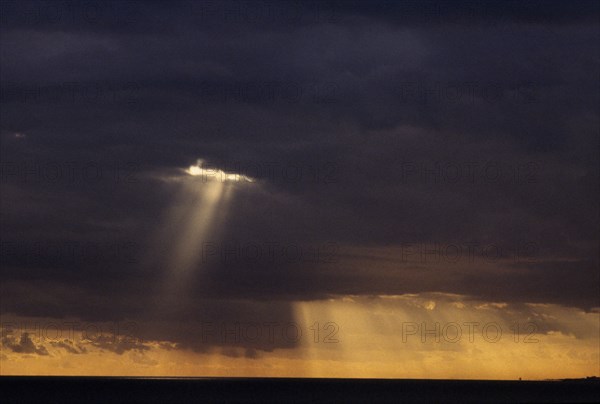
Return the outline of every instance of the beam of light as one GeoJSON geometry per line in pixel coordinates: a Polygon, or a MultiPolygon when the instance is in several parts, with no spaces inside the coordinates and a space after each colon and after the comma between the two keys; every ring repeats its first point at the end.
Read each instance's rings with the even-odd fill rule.
{"type": "Polygon", "coordinates": [[[225,214],[226,206],[221,203],[224,192],[225,185],[221,182],[211,182],[198,187],[190,187],[189,192],[194,197],[190,200],[193,205],[190,213],[184,218],[185,222],[181,224],[180,230],[170,260],[172,264],[171,270],[175,272],[185,272],[191,270],[196,262],[202,244],[210,233],[210,230],[216,218],[217,209],[221,209],[221,213],[225,214]]]}
{"type": "Polygon", "coordinates": [[[187,299],[191,298],[190,291],[192,281],[202,277],[202,249],[205,243],[218,242],[228,215],[230,205],[237,187],[243,186],[243,182],[252,183],[253,179],[241,174],[227,172],[217,169],[209,169],[202,167],[202,159],[196,164],[183,171],[184,175],[177,177],[169,177],[168,181],[174,181],[179,188],[160,228],[157,240],[163,247],[153,252],[152,260],[160,265],[165,277],[161,294],[159,311],[175,309],[184,305],[187,299]]]}

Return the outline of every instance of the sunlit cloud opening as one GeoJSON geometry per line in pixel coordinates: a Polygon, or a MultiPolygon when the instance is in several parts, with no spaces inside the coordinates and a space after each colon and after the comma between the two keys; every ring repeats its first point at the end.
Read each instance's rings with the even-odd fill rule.
{"type": "Polygon", "coordinates": [[[244,181],[247,182],[255,182],[255,179],[243,174],[228,172],[226,172],[223,170],[215,168],[210,168],[204,167],[204,160],[198,158],[196,165],[191,165],[185,172],[192,176],[201,177],[204,182],[214,181],[229,182],[233,181],[238,182],[244,181]]]}

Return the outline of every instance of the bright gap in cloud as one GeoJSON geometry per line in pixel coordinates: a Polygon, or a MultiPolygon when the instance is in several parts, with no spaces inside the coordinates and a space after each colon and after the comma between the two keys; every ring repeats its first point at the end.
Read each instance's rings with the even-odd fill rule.
{"type": "Polygon", "coordinates": [[[243,174],[236,173],[232,172],[227,172],[223,170],[215,168],[210,168],[204,167],[204,159],[198,159],[196,164],[189,167],[185,172],[192,176],[201,177],[204,182],[212,181],[231,182],[255,182],[255,179],[252,178],[243,174]]]}

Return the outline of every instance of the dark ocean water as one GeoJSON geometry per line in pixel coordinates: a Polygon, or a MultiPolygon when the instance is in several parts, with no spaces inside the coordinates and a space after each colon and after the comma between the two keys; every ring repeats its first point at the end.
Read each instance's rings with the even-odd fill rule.
{"type": "Polygon", "coordinates": [[[410,402],[429,403],[456,402],[465,403],[495,403],[516,402],[531,403],[596,402],[600,400],[600,384],[599,380],[525,381],[443,380],[334,379],[260,378],[131,378],[109,377],[25,377],[1,376],[0,381],[0,403],[29,403],[33,402],[64,403],[110,402],[125,403],[217,402],[258,402],[262,403],[329,402],[360,403],[385,402],[394,403],[410,402]]]}

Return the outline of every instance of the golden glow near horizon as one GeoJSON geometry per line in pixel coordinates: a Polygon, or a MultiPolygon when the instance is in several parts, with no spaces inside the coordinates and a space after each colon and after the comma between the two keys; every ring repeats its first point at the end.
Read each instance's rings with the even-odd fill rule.
{"type": "MultiPolygon", "coordinates": [[[[599,311],[588,312],[556,305],[524,305],[522,313],[502,302],[473,301],[457,295],[437,294],[372,297],[346,296],[333,299],[295,303],[295,329],[301,331],[291,336],[299,343],[293,347],[258,351],[252,355],[244,355],[244,339],[239,339],[239,346],[220,346],[216,344],[203,350],[178,347],[174,341],[143,340],[126,342],[121,338],[93,338],[81,331],[57,333],[55,329],[60,320],[54,320],[54,326],[48,327],[49,321],[3,318],[3,345],[0,360],[2,374],[161,376],[320,377],[470,379],[532,379],[576,378],[599,375],[598,331],[599,311]],[[20,338],[23,323],[30,325],[28,341],[20,338]]],[[[145,324],[137,324],[141,332],[145,324]]],[[[106,326],[97,324],[95,330],[106,326]]]]}

